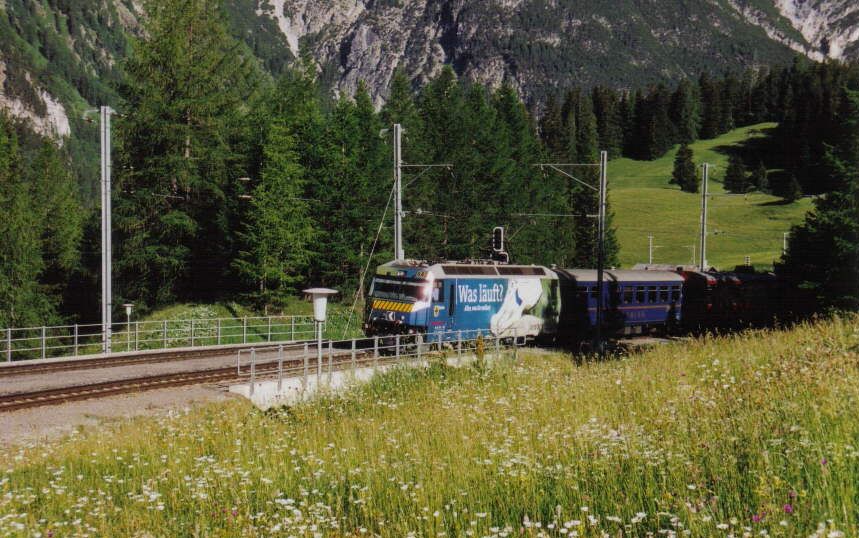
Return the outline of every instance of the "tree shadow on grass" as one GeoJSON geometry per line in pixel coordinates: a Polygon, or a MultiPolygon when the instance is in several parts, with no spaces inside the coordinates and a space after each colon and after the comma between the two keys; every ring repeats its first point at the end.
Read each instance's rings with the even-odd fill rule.
{"type": "Polygon", "coordinates": [[[765,202],[761,202],[754,205],[762,207],[781,206],[789,205],[795,202],[782,199],[778,199],[780,200],[776,200],[765,202]]]}

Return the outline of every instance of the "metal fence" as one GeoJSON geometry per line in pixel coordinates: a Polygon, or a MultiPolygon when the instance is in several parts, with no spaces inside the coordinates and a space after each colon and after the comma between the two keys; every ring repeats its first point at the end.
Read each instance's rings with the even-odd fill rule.
{"type": "MultiPolygon", "coordinates": [[[[315,338],[315,328],[312,316],[268,316],[264,317],[214,318],[153,321],[136,321],[112,324],[111,351],[115,353],[132,351],[168,349],[172,348],[304,340],[315,338]]],[[[102,324],[75,324],[71,325],[2,329],[0,348],[6,361],[55,357],[68,357],[101,353],[103,348],[102,324]]]]}
{"type": "Polygon", "coordinates": [[[331,380],[334,371],[353,370],[360,368],[376,368],[382,365],[402,365],[415,364],[438,359],[475,357],[479,360],[487,358],[500,358],[503,353],[512,353],[515,358],[518,348],[526,344],[525,338],[504,338],[496,336],[487,331],[474,330],[439,333],[428,336],[422,334],[410,335],[400,335],[333,341],[323,341],[321,347],[315,342],[296,345],[263,346],[237,350],[236,361],[237,376],[248,378],[249,394],[253,395],[256,381],[262,372],[261,365],[270,366],[265,371],[266,375],[276,375],[279,392],[284,378],[301,377],[303,385],[307,387],[308,379],[315,376],[317,385],[331,380]]]}

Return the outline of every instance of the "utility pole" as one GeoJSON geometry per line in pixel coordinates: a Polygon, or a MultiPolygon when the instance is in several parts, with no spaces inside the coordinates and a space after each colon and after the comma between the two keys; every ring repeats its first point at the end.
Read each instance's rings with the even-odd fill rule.
{"type": "Polygon", "coordinates": [[[648,263],[650,266],[653,262],[653,235],[651,234],[649,235],[648,236],[648,263]]]}
{"type": "Polygon", "coordinates": [[[102,349],[104,353],[111,353],[112,325],[112,235],[111,212],[111,124],[110,126],[111,116],[114,112],[109,106],[101,106],[100,111],[101,162],[101,236],[102,254],[101,258],[102,302],[102,349]]]}
{"type": "MultiPolygon", "coordinates": [[[[393,127],[394,164],[395,194],[394,239],[394,257],[397,261],[405,259],[403,243],[403,234],[402,221],[404,214],[402,203],[403,199],[402,194],[403,189],[402,180],[402,176],[403,168],[431,168],[436,167],[451,168],[452,164],[404,164],[402,160],[402,138],[403,130],[401,124],[397,123],[393,127]]],[[[387,128],[381,132],[383,133],[387,132],[387,128]]],[[[414,178],[412,182],[418,179],[414,178]]]]}
{"type": "Polygon", "coordinates": [[[394,133],[394,165],[395,187],[395,212],[394,235],[394,259],[401,260],[405,258],[402,236],[402,219],[403,215],[402,208],[402,155],[401,151],[402,135],[402,125],[398,123],[393,125],[394,133]]]}
{"type": "Polygon", "coordinates": [[[701,246],[700,257],[700,270],[705,271],[707,266],[706,253],[707,218],[708,200],[708,187],[709,165],[707,162],[702,165],[703,172],[703,176],[701,216],[701,235],[700,242],[701,246]]]}
{"type": "Polygon", "coordinates": [[[607,151],[600,151],[599,176],[600,174],[599,193],[598,224],[598,255],[597,282],[598,294],[596,328],[596,348],[599,354],[603,355],[602,327],[603,321],[604,299],[604,277],[605,253],[606,204],[607,190],[607,151]]]}
{"type": "Polygon", "coordinates": [[[607,181],[607,151],[600,151],[600,163],[537,163],[532,166],[548,167],[591,190],[598,193],[598,212],[596,216],[598,220],[598,252],[597,275],[597,289],[598,297],[596,309],[596,322],[594,344],[596,350],[602,356],[604,349],[602,343],[602,328],[604,304],[603,300],[604,282],[606,215],[607,181]],[[595,187],[562,169],[562,167],[599,167],[599,186],[595,187]]]}

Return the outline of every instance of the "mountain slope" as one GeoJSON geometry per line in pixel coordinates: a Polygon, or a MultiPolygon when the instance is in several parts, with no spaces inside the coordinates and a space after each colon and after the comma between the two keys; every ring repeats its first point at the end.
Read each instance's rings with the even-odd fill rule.
{"type": "MultiPolygon", "coordinates": [[[[364,79],[374,95],[383,97],[393,71],[400,66],[418,83],[435,74],[445,62],[453,65],[459,75],[494,85],[509,81],[528,97],[539,100],[555,88],[573,85],[605,84],[616,87],[628,87],[685,76],[696,76],[702,70],[720,71],[767,63],[786,63],[795,52],[785,42],[805,51],[806,44],[801,33],[785,31],[782,41],[772,39],[758,23],[746,19],[734,4],[725,0],[682,2],[671,1],[593,0],[586,2],[567,0],[392,0],[384,2],[362,1],[279,0],[262,3],[257,10],[276,21],[288,39],[292,53],[297,54],[299,45],[321,64],[329,79],[342,91],[349,93],[364,79]]],[[[765,19],[786,29],[791,26],[772,9],[765,19]]]]}
{"type": "MultiPolygon", "coordinates": [[[[698,263],[692,253],[699,248],[701,194],[686,193],[669,184],[677,146],[664,156],[652,161],[637,161],[625,158],[610,161],[608,170],[610,202],[614,211],[622,267],[648,261],[648,235],[654,235],[654,262],[671,264],[698,263]]],[[[690,145],[697,165],[706,162],[713,165],[709,186],[710,198],[708,225],[708,261],[719,268],[729,268],[743,263],[747,255],[755,266],[767,267],[780,257],[785,232],[800,222],[812,205],[810,198],[803,198],[788,205],[775,196],[754,192],[743,195],[727,195],[722,183],[730,152],[739,150],[743,145],[773,129],[775,124],[764,123],[736,129],[714,139],[697,141],[690,145]]],[[[771,170],[771,178],[779,171],[771,170]]]]}
{"type": "MultiPolygon", "coordinates": [[[[389,81],[396,68],[404,68],[417,86],[438,72],[443,64],[451,64],[459,75],[494,86],[508,81],[530,102],[537,102],[560,87],[601,84],[628,89],[657,81],[764,64],[788,62],[797,51],[814,58],[859,59],[859,4],[851,0],[248,0],[223,0],[232,32],[246,43],[275,76],[303,54],[317,61],[324,81],[339,92],[351,94],[363,80],[378,104],[385,100],[389,81]]],[[[88,129],[79,118],[90,105],[115,103],[115,88],[122,59],[129,53],[132,35],[139,34],[143,8],[140,0],[0,0],[0,108],[30,121],[37,132],[72,138],[88,129]]]]}

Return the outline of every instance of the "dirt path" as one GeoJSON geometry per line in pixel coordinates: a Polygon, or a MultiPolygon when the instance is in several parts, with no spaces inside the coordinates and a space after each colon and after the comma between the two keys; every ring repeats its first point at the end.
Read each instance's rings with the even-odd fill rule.
{"type": "Polygon", "coordinates": [[[198,385],[154,390],[141,393],[115,396],[10,412],[0,414],[0,446],[11,446],[52,441],[72,433],[79,428],[99,427],[105,423],[139,416],[150,416],[212,402],[221,402],[237,397],[228,393],[224,386],[198,385]]]}

